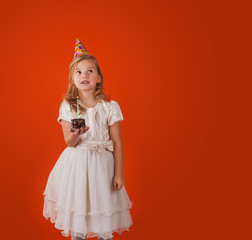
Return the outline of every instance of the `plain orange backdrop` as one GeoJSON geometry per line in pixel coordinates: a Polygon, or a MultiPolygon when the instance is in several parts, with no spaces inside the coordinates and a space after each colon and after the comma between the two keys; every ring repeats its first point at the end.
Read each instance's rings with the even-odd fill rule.
{"type": "Polygon", "coordinates": [[[68,86],[68,69],[73,56],[75,40],[77,36],[91,54],[98,59],[104,78],[104,92],[120,104],[124,119],[121,123],[124,152],[124,173],[126,181],[125,187],[133,204],[131,211],[133,226],[121,235],[115,234],[114,239],[126,240],[163,239],[179,240],[232,239],[251,239],[251,169],[248,164],[251,160],[251,104],[250,97],[251,91],[246,82],[251,80],[247,67],[251,67],[250,43],[251,21],[249,7],[245,1],[163,1],[159,0],[139,1],[79,1],[5,1],[1,3],[0,15],[1,23],[1,153],[1,239],[17,239],[56,240],[65,239],[49,220],[42,217],[43,193],[48,176],[61,153],[66,148],[61,127],[57,121],[59,106],[68,86]]]}

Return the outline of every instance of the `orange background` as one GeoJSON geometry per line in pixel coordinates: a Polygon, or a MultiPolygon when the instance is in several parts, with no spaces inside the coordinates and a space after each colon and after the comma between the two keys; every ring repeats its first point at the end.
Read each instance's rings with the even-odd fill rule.
{"type": "Polygon", "coordinates": [[[251,160],[251,104],[250,99],[251,91],[246,84],[251,77],[246,69],[251,67],[250,43],[251,21],[249,8],[245,2],[221,1],[113,1],[14,1],[1,3],[1,95],[1,154],[2,172],[1,177],[2,239],[65,239],[49,220],[42,217],[43,193],[48,176],[59,156],[66,146],[60,124],[56,121],[60,104],[68,84],[68,68],[73,56],[75,40],[77,36],[91,54],[97,58],[104,76],[104,92],[119,103],[125,120],[121,123],[124,148],[124,173],[126,181],[125,187],[133,204],[131,211],[133,226],[121,235],[114,234],[114,239],[173,239],[251,239],[251,169],[248,164],[251,160]]]}

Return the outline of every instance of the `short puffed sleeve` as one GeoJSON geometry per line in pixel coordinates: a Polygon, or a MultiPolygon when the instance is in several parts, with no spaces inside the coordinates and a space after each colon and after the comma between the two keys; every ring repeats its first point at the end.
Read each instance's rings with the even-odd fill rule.
{"type": "Polygon", "coordinates": [[[68,103],[64,100],[61,104],[59,110],[59,118],[58,116],[57,120],[61,125],[61,119],[65,120],[69,122],[71,122],[71,119],[75,118],[74,117],[70,108],[70,104],[68,103]]]}
{"type": "Polygon", "coordinates": [[[112,100],[111,100],[109,109],[108,120],[108,126],[110,126],[114,124],[116,122],[124,120],[119,104],[116,101],[112,100]]]}

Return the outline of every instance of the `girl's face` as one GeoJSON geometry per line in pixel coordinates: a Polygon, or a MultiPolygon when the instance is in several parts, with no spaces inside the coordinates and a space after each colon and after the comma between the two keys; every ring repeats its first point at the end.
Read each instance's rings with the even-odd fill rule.
{"type": "Polygon", "coordinates": [[[88,91],[93,90],[94,92],[97,82],[101,82],[101,76],[98,74],[96,66],[93,60],[87,59],[85,60],[83,60],[78,63],[74,72],[74,83],[77,88],[81,91],[88,91]]]}

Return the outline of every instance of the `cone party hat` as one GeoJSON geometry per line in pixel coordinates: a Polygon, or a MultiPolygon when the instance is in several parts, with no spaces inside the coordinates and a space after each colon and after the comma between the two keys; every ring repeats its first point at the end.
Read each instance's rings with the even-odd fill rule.
{"type": "Polygon", "coordinates": [[[76,39],[75,48],[74,55],[74,59],[79,56],[84,55],[90,55],[86,49],[85,49],[84,45],[80,42],[78,38],[76,39]]]}

